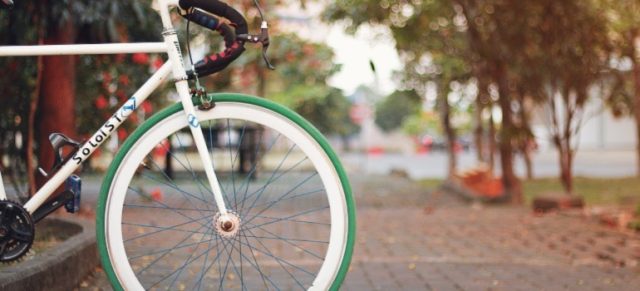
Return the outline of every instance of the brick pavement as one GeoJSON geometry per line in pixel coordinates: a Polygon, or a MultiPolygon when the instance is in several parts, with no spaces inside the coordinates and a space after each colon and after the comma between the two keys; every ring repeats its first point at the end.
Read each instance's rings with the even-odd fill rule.
{"type": "MultiPolygon", "coordinates": [[[[505,206],[469,206],[450,194],[426,190],[414,183],[400,178],[380,177],[354,177],[352,181],[358,205],[358,234],[352,266],[344,285],[344,290],[637,290],[640,285],[640,235],[615,231],[598,225],[576,215],[564,214],[533,215],[528,209],[505,206]]],[[[98,271],[83,283],[80,290],[110,289],[102,272],[98,271]]]]}

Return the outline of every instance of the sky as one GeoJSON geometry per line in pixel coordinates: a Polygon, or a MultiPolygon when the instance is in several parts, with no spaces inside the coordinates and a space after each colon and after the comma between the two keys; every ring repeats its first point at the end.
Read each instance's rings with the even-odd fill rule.
{"type": "Polygon", "coordinates": [[[325,43],[334,49],[335,57],[334,62],[342,65],[342,70],[329,80],[329,85],[342,89],[346,95],[352,94],[358,86],[365,85],[377,87],[384,96],[394,91],[397,86],[392,77],[393,71],[401,68],[400,60],[395,49],[395,44],[387,28],[380,27],[362,26],[355,35],[347,34],[343,24],[327,24],[322,22],[319,17],[324,5],[320,1],[308,4],[305,10],[294,4],[278,9],[277,14],[282,28],[296,33],[302,37],[318,42],[325,43]],[[377,74],[377,79],[370,67],[370,60],[374,62],[377,74]]]}
{"type": "Polygon", "coordinates": [[[401,67],[398,55],[395,49],[395,43],[387,30],[379,28],[365,27],[361,28],[356,35],[349,35],[344,32],[344,28],[340,25],[334,25],[329,28],[329,33],[326,40],[327,44],[333,48],[336,55],[335,61],[342,65],[342,70],[329,80],[330,85],[341,89],[347,94],[351,94],[360,84],[371,85],[375,88],[377,87],[384,96],[394,91],[397,86],[393,79],[393,71],[401,69],[401,67]],[[375,63],[376,73],[372,72],[369,61],[375,63]]]}

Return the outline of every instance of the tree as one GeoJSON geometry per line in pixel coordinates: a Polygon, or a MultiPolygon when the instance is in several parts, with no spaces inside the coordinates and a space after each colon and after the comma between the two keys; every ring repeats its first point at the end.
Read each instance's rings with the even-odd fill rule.
{"type": "Polygon", "coordinates": [[[471,77],[471,68],[468,62],[473,59],[473,53],[469,48],[465,34],[464,23],[460,22],[460,14],[451,3],[447,1],[400,2],[396,1],[380,3],[376,1],[361,0],[357,1],[337,1],[330,5],[324,13],[325,18],[330,21],[343,20],[348,22],[352,31],[364,24],[381,24],[390,28],[405,67],[402,73],[404,86],[414,90],[420,94],[425,94],[429,83],[437,84],[437,106],[445,135],[447,139],[449,160],[449,171],[450,175],[454,173],[456,169],[455,130],[451,124],[451,105],[448,100],[451,82],[468,82],[471,77]]]}
{"type": "Polygon", "coordinates": [[[396,91],[386,97],[376,105],[375,114],[375,123],[384,131],[388,132],[400,128],[407,118],[413,115],[420,113],[421,109],[421,98],[415,91],[411,90],[409,91],[396,91]]]}
{"type": "Polygon", "coordinates": [[[636,144],[637,166],[636,175],[640,177],[640,16],[640,2],[632,0],[597,0],[598,10],[606,12],[602,14],[607,15],[608,34],[611,38],[612,44],[612,59],[618,62],[629,61],[631,65],[631,71],[626,71],[621,68],[611,67],[612,73],[611,95],[608,100],[612,108],[614,115],[618,116],[625,112],[634,117],[636,125],[636,132],[637,146],[636,144]]]}
{"type": "MultiPolygon", "coordinates": [[[[6,37],[1,40],[4,45],[47,44],[58,44],[82,42],[100,42],[137,40],[131,36],[154,32],[159,39],[159,31],[150,30],[149,25],[154,19],[148,15],[156,15],[149,8],[149,1],[130,1],[120,0],[100,2],[85,0],[67,1],[16,1],[16,7],[10,13],[1,16],[0,34],[6,37]]],[[[30,92],[29,105],[19,116],[24,116],[24,134],[27,138],[23,154],[17,158],[27,163],[26,173],[30,182],[29,192],[33,193],[35,189],[32,152],[37,149],[39,165],[47,171],[53,167],[53,152],[49,144],[48,135],[53,132],[61,132],[75,137],[75,116],[76,69],[77,57],[73,56],[38,57],[36,61],[8,59],[2,61],[21,65],[20,72],[33,72],[29,75],[22,74],[13,79],[11,86],[19,88],[25,92],[30,92]]]]}
{"type": "Polygon", "coordinates": [[[279,103],[286,105],[304,117],[325,134],[335,134],[345,138],[357,132],[360,128],[352,122],[349,115],[351,104],[348,99],[344,96],[341,90],[323,85],[299,85],[278,93],[274,93],[271,97],[279,103]]]}
{"type": "Polygon", "coordinates": [[[529,90],[544,96],[551,121],[550,126],[553,143],[558,151],[561,174],[561,181],[567,194],[572,194],[573,188],[573,161],[578,144],[576,138],[579,134],[585,113],[584,106],[589,99],[591,88],[603,77],[602,73],[608,65],[609,43],[604,19],[591,1],[549,1],[538,8],[543,12],[529,21],[537,20],[548,25],[539,25],[529,32],[531,37],[539,40],[538,54],[532,57],[536,69],[542,76],[541,80],[544,90],[529,90]]]}
{"type": "Polygon", "coordinates": [[[247,50],[232,67],[227,74],[220,74],[209,80],[209,84],[220,90],[230,90],[251,93],[268,98],[291,108],[310,121],[325,134],[336,134],[345,139],[359,130],[358,126],[353,123],[348,115],[352,105],[340,90],[327,85],[328,79],[340,70],[340,65],[333,63],[334,53],[329,46],[303,39],[292,33],[277,33],[272,37],[269,58],[278,68],[274,71],[263,72],[262,67],[262,58],[259,50],[247,50]]]}

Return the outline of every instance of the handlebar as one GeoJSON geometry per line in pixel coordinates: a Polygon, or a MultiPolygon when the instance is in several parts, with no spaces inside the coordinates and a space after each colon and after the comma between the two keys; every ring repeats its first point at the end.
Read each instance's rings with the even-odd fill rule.
{"type": "Polygon", "coordinates": [[[224,51],[211,55],[200,61],[194,63],[194,71],[186,71],[190,80],[198,76],[206,76],[221,71],[237,58],[245,51],[244,44],[247,42],[263,44],[263,57],[268,67],[273,69],[266,55],[269,44],[269,37],[267,23],[263,21],[260,35],[250,35],[248,32],[247,20],[239,12],[225,3],[218,0],[179,0],[179,7],[187,12],[181,16],[195,23],[211,30],[219,32],[224,38],[225,42],[225,47],[224,51]],[[229,20],[231,24],[227,25],[214,16],[225,18],[229,20]]]}

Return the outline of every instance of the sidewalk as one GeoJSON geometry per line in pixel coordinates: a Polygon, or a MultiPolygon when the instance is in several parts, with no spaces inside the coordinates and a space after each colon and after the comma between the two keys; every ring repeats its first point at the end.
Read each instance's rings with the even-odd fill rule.
{"type": "MultiPolygon", "coordinates": [[[[576,216],[557,214],[535,216],[527,209],[508,206],[473,207],[446,193],[427,190],[406,179],[378,176],[352,177],[358,208],[358,234],[352,266],[343,286],[345,290],[636,290],[640,283],[640,235],[613,231],[576,216]]],[[[98,272],[86,280],[80,290],[110,289],[103,273],[98,272]]]]}

